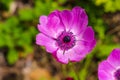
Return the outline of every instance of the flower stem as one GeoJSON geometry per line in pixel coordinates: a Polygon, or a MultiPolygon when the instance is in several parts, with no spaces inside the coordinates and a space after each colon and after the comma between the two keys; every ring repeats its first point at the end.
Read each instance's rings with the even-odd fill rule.
{"type": "Polygon", "coordinates": [[[78,79],[76,80],[80,80],[79,73],[74,64],[72,63],[71,62],[71,67],[75,74],[75,77],[78,79]]]}
{"type": "Polygon", "coordinates": [[[67,73],[66,69],[66,65],[62,64],[62,69],[63,77],[66,77],[67,73]]]}

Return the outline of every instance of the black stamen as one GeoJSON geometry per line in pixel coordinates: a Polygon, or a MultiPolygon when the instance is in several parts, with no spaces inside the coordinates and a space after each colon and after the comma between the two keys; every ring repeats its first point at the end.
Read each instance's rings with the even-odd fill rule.
{"type": "Polygon", "coordinates": [[[63,42],[67,43],[71,41],[70,36],[66,36],[63,38],[63,42]]]}

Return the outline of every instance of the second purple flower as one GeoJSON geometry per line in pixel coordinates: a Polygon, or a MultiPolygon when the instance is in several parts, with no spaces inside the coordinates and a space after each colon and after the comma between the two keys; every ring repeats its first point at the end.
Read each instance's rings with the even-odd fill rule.
{"type": "Polygon", "coordinates": [[[83,59],[86,55],[87,54],[92,50],[96,43],[94,35],[94,31],[93,31],[92,27],[88,26],[88,17],[85,11],[85,10],[80,7],[75,7],[70,11],[71,10],[66,10],[60,11],[56,10],[51,13],[47,16],[41,16],[39,20],[38,28],[41,33],[39,33],[36,37],[36,44],[40,45],[45,46],[46,50],[50,53],[60,62],[66,64],[70,61],[75,62],[77,62],[83,59]]]}
{"type": "Polygon", "coordinates": [[[98,69],[98,74],[99,80],[120,80],[120,48],[117,48],[113,50],[108,57],[108,58],[100,63],[98,69]]]}

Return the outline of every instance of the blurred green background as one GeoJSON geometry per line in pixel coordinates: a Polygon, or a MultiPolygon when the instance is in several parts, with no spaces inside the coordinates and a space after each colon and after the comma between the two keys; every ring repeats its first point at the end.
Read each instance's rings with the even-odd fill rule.
{"type": "MultiPolygon", "coordinates": [[[[85,9],[88,15],[89,19],[89,25],[93,27],[96,36],[97,44],[95,48],[92,53],[87,56],[84,60],[79,63],[75,63],[76,66],[80,65],[78,66],[80,67],[75,67],[78,69],[81,80],[96,80],[98,79],[97,74],[97,67],[100,61],[106,59],[107,57],[114,48],[120,48],[120,0],[0,0],[0,56],[4,55],[3,56],[4,59],[5,57],[5,61],[4,63],[0,62],[0,66],[5,63],[9,65],[3,65],[9,67],[9,66],[13,66],[22,58],[26,58],[31,54],[35,54],[36,56],[36,47],[35,40],[36,34],[38,33],[37,26],[38,22],[39,24],[39,17],[42,15],[48,15],[51,11],[56,10],[71,9],[75,6],[80,6],[85,9]]],[[[68,76],[72,76],[76,79],[74,72],[70,68],[65,65],[61,68],[64,69],[69,68],[69,70],[68,71],[64,71],[60,74],[64,73],[68,76]],[[68,74],[65,72],[69,72],[68,74]]],[[[42,53],[45,52],[44,48],[39,47],[39,49],[37,45],[37,50],[42,50],[42,53]]],[[[40,63],[40,60],[35,62],[40,63]]],[[[15,79],[11,79],[14,80],[18,80],[17,78],[15,79]]],[[[36,80],[34,79],[28,79],[29,80],[36,80]]],[[[41,80],[47,80],[45,79],[38,79],[41,80]]],[[[44,61],[44,65],[47,64],[44,61]]],[[[57,63],[55,63],[59,65],[61,64],[57,63]]],[[[3,80],[2,77],[0,80],[3,80]]],[[[58,80],[60,79],[56,79],[54,80],[58,80]]],[[[52,57],[49,55],[48,55],[48,56],[52,57]]],[[[24,79],[24,80],[28,80],[26,79],[24,79]]]]}

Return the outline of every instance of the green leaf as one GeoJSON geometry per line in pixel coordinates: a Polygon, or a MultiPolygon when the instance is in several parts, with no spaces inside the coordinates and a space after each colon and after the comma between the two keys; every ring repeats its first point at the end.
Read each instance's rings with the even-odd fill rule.
{"type": "Polygon", "coordinates": [[[103,20],[101,19],[97,19],[95,26],[96,27],[94,27],[96,32],[97,32],[100,39],[104,39],[105,38],[105,34],[106,26],[103,25],[103,20]]]}
{"type": "Polygon", "coordinates": [[[114,48],[116,48],[120,47],[119,45],[115,44],[103,44],[99,45],[99,53],[96,55],[101,58],[103,57],[107,57],[114,48]]]}
{"type": "Polygon", "coordinates": [[[94,1],[95,5],[100,6],[103,6],[104,7],[104,11],[107,12],[115,12],[119,10],[120,10],[120,5],[119,7],[120,1],[120,0],[96,0],[94,1]],[[101,5],[101,4],[102,4],[103,5],[101,5]]]}
{"type": "Polygon", "coordinates": [[[15,49],[10,49],[9,54],[8,52],[7,59],[9,64],[14,64],[18,59],[18,55],[17,51],[13,50],[15,49]]]}
{"type": "Polygon", "coordinates": [[[30,8],[23,8],[25,9],[20,9],[19,12],[19,16],[20,20],[25,21],[30,21],[34,19],[34,17],[33,10],[30,8]]]}

